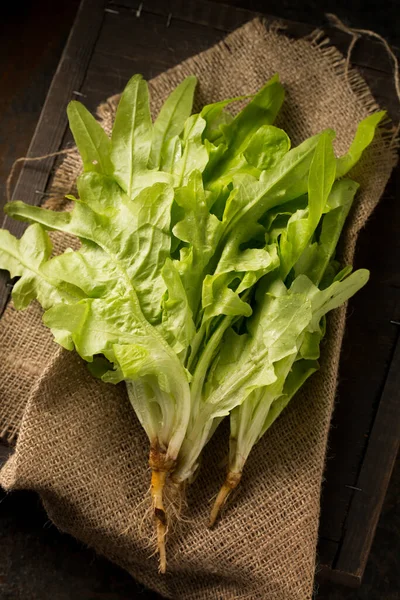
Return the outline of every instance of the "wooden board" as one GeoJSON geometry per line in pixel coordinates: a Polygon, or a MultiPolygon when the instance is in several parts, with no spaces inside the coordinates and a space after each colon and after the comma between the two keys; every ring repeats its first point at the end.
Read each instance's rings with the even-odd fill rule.
{"type": "MultiPolygon", "coordinates": [[[[372,271],[371,283],[351,301],[341,364],[338,398],[330,440],[322,503],[319,555],[322,566],[319,576],[354,585],[360,583],[399,443],[398,372],[399,358],[398,327],[391,322],[400,319],[398,263],[400,258],[400,207],[395,194],[395,182],[393,178],[378,208],[360,236],[355,262],[355,266],[368,266],[372,271]]],[[[66,103],[78,94],[92,111],[104,99],[120,90],[132,73],[139,72],[150,78],[220,40],[225,34],[254,17],[256,13],[208,1],[151,0],[141,3],[131,0],[84,0],[51,87],[29,151],[31,157],[52,152],[65,146],[69,139],[65,114],[66,103]]],[[[353,58],[381,105],[387,108],[394,119],[399,120],[399,111],[392,81],[390,62],[377,41],[359,40],[353,58]]],[[[13,196],[34,204],[41,203],[57,159],[49,159],[39,164],[25,167],[21,173],[13,196]]],[[[313,27],[304,23],[285,21],[287,35],[299,37],[310,33],[313,27]]],[[[345,53],[349,40],[348,35],[328,27],[331,42],[345,53]]],[[[0,312],[7,302],[9,291],[5,276],[0,283],[0,312]]],[[[22,231],[24,224],[7,220],[5,224],[18,236],[22,231]]]]}
{"type": "MultiPolygon", "coordinates": [[[[88,65],[98,33],[104,17],[103,3],[96,0],[87,0],[81,4],[76,21],[68,41],[59,66],[51,84],[49,92],[27,155],[31,157],[46,155],[59,150],[67,127],[66,106],[73,96],[73,92],[80,89],[87,70],[88,65]]],[[[25,202],[32,204],[40,204],[43,198],[41,194],[45,192],[55,160],[53,157],[38,163],[28,164],[22,170],[13,194],[13,198],[23,198],[25,202]]],[[[8,228],[15,236],[20,236],[25,228],[25,224],[5,217],[1,226],[8,228]]],[[[0,316],[3,311],[9,295],[9,290],[4,272],[0,277],[0,316]]]]}

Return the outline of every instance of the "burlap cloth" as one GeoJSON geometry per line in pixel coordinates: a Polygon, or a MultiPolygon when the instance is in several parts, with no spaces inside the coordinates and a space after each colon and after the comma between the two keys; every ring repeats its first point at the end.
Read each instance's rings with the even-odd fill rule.
{"type": "MultiPolygon", "coordinates": [[[[0,431],[8,440],[18,436],[15,453],[1,470],[0,483],[7,489],[32,489],[39,493],[51,520],[63,531],[68,532],[129,571],[136,579],[170,599],[225,599],[306,600],[312,597],[321,488],[328,433],[336,387],[339,356],[345,320],[345,307],[332,313],[319,371],[250,454],[237,498],[230,504],[217,528],[210,532],[205,525],[211,501],[224,477],[223,459],[227,453],[226,429],[218,433],[205,450],[201,472],[188,493],[188,509],[168,539],[169,574],[158,576],[156,557],[150,558],[149,526],[145,518],[149,497],[148,442],[126,398],[124,387],[104,384],[92,378],[76,354],[63,351],[55,344],[41,322],[41,312],[37,304],[18,314],[10,303],[0,323],[0,431]]],[[[165,97],[184,76],[195,73],[199,79],[197,105],[255,91],[275,72],[279,72],[287,93],[279,121],[295,144],[329,126],[337,131],[336,151],[343,153],[348,147],[359,121],[378,108],[362,78],[351,70],[346,76],[343,57],[318,33],[308,39],[294,41],[257,20],[245,25],[214,47],[159,76],[151,82],[152,109],[156,113],[165,97]]],[[[389,133],[380,133],[353,174],[362,189],[350,218],[341,252],[344,262],[352,259],[358,232],[377,204],[397,158],[389,133]]],[[[52,206],[61,209],[64,195],[70,191],[81,165],[76,155],[68,156],[57,171],[52,186],[52,206]]],[[[119,98],[115,96],[99,107],[99,117],[109,131],[119,98]]],[[[68,244],[58,236],[58,248],[68,244]]]]}

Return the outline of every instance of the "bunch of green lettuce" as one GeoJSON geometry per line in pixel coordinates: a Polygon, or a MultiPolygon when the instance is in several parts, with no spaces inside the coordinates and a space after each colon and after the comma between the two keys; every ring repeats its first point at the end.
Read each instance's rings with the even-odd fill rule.
{"type": "Polygon", "coordinates": [[[111,137],[79,102],[71,102],[68,108],[69,123],[84,165],[77,182],[78,194],[72,211],[60,213],[17,202],[6,204],[7,215],[32,223],[19,241],[5,230],[0,230],[0,266],[19,278],[12,291],[15,308],[24,309],[36,298],[45,310],[43,320],[61,346],[78,352],[95,376],[113,384],[125,382],[130,401],[149,439],[153,505],[157,526],[161,571],[166,571],[165,544],[166,518],[163,503],[163,486],[169,477],[179,484],[191,478],[198,466],[200,453],[223,417],[230,414],[232,430],[229,475],[211,520],[238,478],[251,448],[267,430],[308,376],[318,368],[319,345],[325,331],[325,314],[348,299],[368,280],[367,271],[340,270],[334,259],[335,247],[358,186],[345,176],[370,143],[383,112],[364,119],[346,156],[335,158],[332,145],[334,133],[328,129],[293,148],[285,131],[272,125],[284,99],[284,89],[275,75],[234,118],[226,107],[241,97],[205,106],[200,113],[191,115],[196,78],[188,77],[170,95],[153,124],[151,120],[147,83],[135,74],[121,96],[111,137]],[[53,258],[48,229],[76,235],[82,245],[53,258]]]}

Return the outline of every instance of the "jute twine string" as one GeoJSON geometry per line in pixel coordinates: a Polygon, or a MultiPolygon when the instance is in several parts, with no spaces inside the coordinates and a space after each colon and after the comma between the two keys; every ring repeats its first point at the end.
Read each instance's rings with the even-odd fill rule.
{"type": "Polygon", "coordinates": [[[6,197],[8,203],[11,199],[11,187],[14,176],[18,165],[23,164],[27,162],[37,162],[42,161],[48,158],[57,157],[55,156],[70,154],[76,152],[76,148],[68,148],[40,156],[34,157],[20,157],[15,160],[12,166],[9,174],[6,181],[6,197]]]}
{"type": "Polygon", "coordinates": [[[395,88],[397,97],[400,104],[400,86],[399,61],[391,47],[385,38],[379,34],[373,31],[360,28],[353,28],[344,24],[338,16],[332,13],[327,13],[326,15],[331,23],[340,30],[348,34],[352,37],[347,53],[345,67],[345,72],[347,77],[351,62],[352,53],[357,42],[363,35],[375,38],[382,43],[393,64],[393,75],[395,88]]]}

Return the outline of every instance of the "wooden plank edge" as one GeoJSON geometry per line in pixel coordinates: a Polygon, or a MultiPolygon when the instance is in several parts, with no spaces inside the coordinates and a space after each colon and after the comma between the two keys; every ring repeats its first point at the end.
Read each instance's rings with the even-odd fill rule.
{"type": "Polygon", "coordinates": [[[361,491],[355,491],[344,526],[344,537],[336,560],[333,566],[335,570],[348,572],[352,575],[362,580],[389,483],[399,448],[400,438],[400,421],[398,417],[398,410],[400,383],[400,335],[398,337],[375,419],[368,441],[366,452],[356,486],[361,491]],[[379,469],[379,465],[386,465],[386,470],[379,469]],[[362,527],[366,523],[370,523],[368,528],[362,527]]]}
{"type": "MultiPolygon", "coordinates": [[[[277,17],[264,11],[254,11],[245,8],[207,0],[193,0],[189,3],[182,0],[148,0],[144,2],[137,0],[108,0],[108,7],[105,11],[118,14],[120,8],[133,13],[139,18],[146,13],[164,17],[168,27],[173,19],[213,28],[228,33],[236,28],[257,17],[281,23],[284,31],[289,35],[298,38],[306,36],[317,29],[321,29],[332,44],[345,54],[350,44],[351,39],[349,35],[331,24],[328,18],[318,26],[302,21],[296,21],[282,17],[277,17]]],[[[357,67],[371,68],[379,72],[393,76],[393,70],[390,59],[385,53],[381,42],[370,38],[360,38],[359,42],[352,54],[352,64],[357,67]],[[373,50],[369,52],[368,63],[363,60],[364,51],[362,47],[366,45],[373,50]],[[381,65],[383,57],[385,64],[381,65]],[[373,59],[373,66],[369,63],[373,59]]],[[[393,50],[397,52],[397,48],[392,46],[393,50]]]]}
{"type": "MultiPolygon", "coordinates": [[[[83,83],[92,54],[94,46],[102,25],[104,17],[104,8],[106,0],[82,0],[55,74],[51,84],[27,154],[28,157],[34,157],[59,151],[67,126],[66,106],[72,98],[73,91],[78,91],[83,83]],[[74,73],[74,77],[66,78],[66,73],[70,71],[74,73]]],[[[27,162],[19,174],[12,198],[23,198],[28,204],[39,204],[42,197],[40,193],[45,191],[56,157],[52,157],[35,164],[35,169],[27,162]]],[[[10,297],[9,278],[7,272],[0,272],[0,318],[10,297]]],[[[11,220],[6,215],[1,226],[7,229],[19,237],[27,226],[24,222],[11,220]]]]}
{"type": "Polygon", "coordinates": [[[297,36],[307,35],[316,28],[309,24],[276,17],[266,13],[220,3],[216,3],[208,0],[192,0],[188,2],[181,0],[170,0],[166,2],[162,0],[152,0],[142,3],[137,0],[108,0],[108,11],[118,13],[118,9],[123,9],[136,13],[136,16],[147,13],[153,15],[165,17],[167,27],[173,19],[218,30],[228,33],[257,17],[272,21],[282,22],[284,28],[287,27],[290,34],[290,27],[296,28],[297,36]]]}
{"type": "Polygon", "coordinates": [[[327,565],[321,565],[316,573],[316,580],[320,583],[332,582],[332,583],[352,588],[358,588],[361,584],[362,579],[359,575],[339,570],[327,565]]]}

